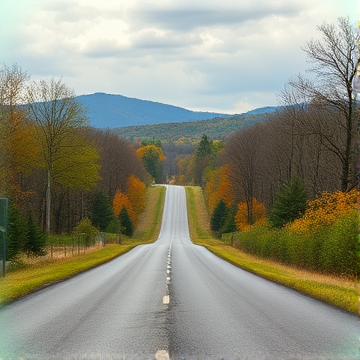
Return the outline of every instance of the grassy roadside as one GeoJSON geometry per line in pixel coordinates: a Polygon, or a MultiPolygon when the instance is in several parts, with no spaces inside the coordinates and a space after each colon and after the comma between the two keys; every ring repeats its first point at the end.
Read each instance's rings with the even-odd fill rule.
{"type": "Polygon", "coordinates": [[[257,258],[240,251],[222,241],[217,240],[212,237],[209,225],[209,216],[204,201],[202,190],[198,187],[186,187],[188,213],[190,233],[194,243],[205,246],[211,252],[229,262],[248,271],[270,280],[298,291],[327,303],[345,310],[359,314],[359,298],[358,283],[354,280],[323,275],[305,271],[286,266],[273,262],[257,258]]]}
{"type": "Polygon", "coordinates": [[[140,216],[137,223],[133,238],[123,241],[124,244],[130,243],[132,244],[136,243],[140,244],[151,243],[157,240],[160,231],[166,190],[165,186],[156,186],[148,190],[146,208],[140,216]]]}
{"type": "Polygon", "coordinates": [[[109,261],[120,255],[125,253],[140,244],[151,243],[157,239],[160,228],[166,188],[164,187],[154,187],[148,189],[146,209],[141,216],[138,223],[139,225],[135,232],[134,238],[124,238],[121,245],[110,244],[99,250],[69,258],[54,260],[47,259],[42,262],[32,265],[28,265],[20,269],[8,273],[5,278],[0,278],[0,306],[10,302],[29,293],[58,281],[60,281],[109,261]]]}

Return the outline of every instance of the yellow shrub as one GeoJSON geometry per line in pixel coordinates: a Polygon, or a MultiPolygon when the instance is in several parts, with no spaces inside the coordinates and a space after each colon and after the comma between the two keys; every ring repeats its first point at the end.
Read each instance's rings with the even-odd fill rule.
{"type": "Polygon", "coordinates": [[[344,192],[338,191],[334,193],[325,192],[319,197],[313,200],[308,201],[308,206],[303,217],[295,220],[295,221],[287,226],[291,229],[298,231],[305,231],[314,230],[325,224],[331,224],[339,217],[348,213],[356,207],[356,202],[359,192],[355,189],[349,192],[344,192]]]}

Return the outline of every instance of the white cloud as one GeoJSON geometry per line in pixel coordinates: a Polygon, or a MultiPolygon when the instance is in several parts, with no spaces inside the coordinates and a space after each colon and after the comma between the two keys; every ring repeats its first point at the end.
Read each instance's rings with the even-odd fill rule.
{"type": "Polygon", "coordinates": [[[150,3],[145,0],[71,0],[32,0],[30,5],[28,0],[5,0],[0,5],[0,46],[3,51],[3,61],[8,64],[17,62],[35,78],[63,76],[64,81],[79,94],[101,91],[169,103],[194,109],[234,112],[244,111],[257,106],[276,105],[276,95],[289,78],[305,69],[307,65],[301,47],[310,39],[317,36],[316,26],[326,21],[335,22],[339,16],[349,16],[353,23],[360,16],[358,0],[227,0],[219,2],[214,0],[182,0],[155,0],[150,3]]]}

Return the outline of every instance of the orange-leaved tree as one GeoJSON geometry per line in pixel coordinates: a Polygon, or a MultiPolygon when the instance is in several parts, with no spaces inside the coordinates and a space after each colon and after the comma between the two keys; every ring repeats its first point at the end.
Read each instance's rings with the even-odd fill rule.
{"type": "Polygon", "coordinates": [[[234,202],[233,191],[231,183],[229,176],[229,170],[228,166],[225,166],[209,171],[207,175],[207,182],[205,188],[205,193],[210,213],[214,213],[213,212],[217,204],[222,200],[224,201],[227,208],[230,208],[234,202]]]}
{"type": "Polygon", "coordinates": [[[132,206],[131,202],[126,194],[122,193],[120,190],[116,190],[116,192],[113,201],[113,208],[115,217],[118,218],[119,215],[124,206],[130,218],[133,223],[136,219],[136,216],[132,206]]]}
{"type": "Polygon", "coordinates": [[[132,205],[132,207],[135,217],[136,221],[139,215],[144,209],[146,202],[146,185],[135,176],[131,175],[128,179],[127,184],[127,189],[126,194],[132,205]]]}
{"type": "Polygon", "coordinates": [[[239,202],[238,207],[237,213],[235,217],[235,222],[238,229],[242,231],[248,231],[252,225],[257,225],[267,220],[266,212],[266,208],[264,204],[253,197],[252,200],[252,213],[251,217],[252,221],[249,224],[249,211],[248,206],[246,202],[239,202]]]}

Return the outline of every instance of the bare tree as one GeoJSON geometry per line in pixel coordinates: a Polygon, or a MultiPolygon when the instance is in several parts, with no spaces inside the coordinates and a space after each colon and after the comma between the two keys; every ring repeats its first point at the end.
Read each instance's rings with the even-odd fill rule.
{"type": "MultiPolygon", "coordinates": [[[[356,106],[356,94],[353,88],[353,84],[359,65],[359,48],[358,37],[347,18],[340,18],[337,26],[325,23],[317,28],[322,33],[322,40],[310,40],[303,49],[306,53],[309,61],[313,66],[308,70],[312,74],[312,78],[307,78],[299,74],[294,80],[290,81],[290,85],[293,89],[295,98],[303,100],[307,103],[327,111],[331,114],[335,114],[345,135],[344,142],[340,147],[341,151],[342,172],[341,179],[341,188],[344,192],[350,188],[353,178],[353,162],[356,133],[356,126],[359,119],[359,111],[356,106]]],[[[292,97],[285,97],[284,99],[287,105],[292,97]]]]}
{"type": "Polygon", "coordinates": [[[248,223],[252,225],[253,219],[252,207],[253,203],[252,199],[256,196],[257,179],[259,175],[259,158],[262,153],[262,145],[266,145],[261,140],[261,132],[262,124],[256,124],[254,127],[243,130],[235,134],[228,141],[222,155],[223,162],[229,166],[230,172],[230,177],[232,181],[235,192],[234,197],[236,202],[245,201],[247,205],[247,213],[248,223]]]}
{"type": "Polygon", "coordinates": [[[134,175],[145,183],[149,183],[149,177],[141,161],[136,155],[135,150],[128,140],[121,138],[117,135],[109,132],[92,129],[91,128],[87,130],[87,137],[93,140],[93,141],[99,149],[100,155],[100,162],[101,166],[100,173],[101,178],[99,186],[104,193],[111,198],[114,197],[116,190],[118,189],[124,192],[126,191],[127,181],[130,175],[134,175]]]}
{"type": "Polygon", "coordinates": [[[24,99],[24,91],[26,82],[29,80],[30,76],[24,71],[16,63],[10,67],[4,64],[0,70],[0,105],[8,107],[9,109],[13,109],[15,106],[20,104],[24,99]]]}
{"type": "Polygon", "coordinates": [[[222,155],[222,162],[229,165],[234,192],[235,202],[246,201],[248,205],[248,219],[251,223],[251,198],[255,197],[262,202],[269,208],[282,185],[286,185],[295,177],[301,178],[304,183],[309,196],[314,197],[323,191],[335,191],[340,188],[341,162],[337,154],[328,147],[324,139],[316,134],[311,134],[309,130],[321,124],[323,134],[327,135],[332,140],[334,147],[340,147],[343,141],[339,130],[338,123],[328,116],[328,112],[322,114],[318,108],[311,110],[291,107],[271,115],[267,121],[239,132],[229,139],[222,155]]]}

